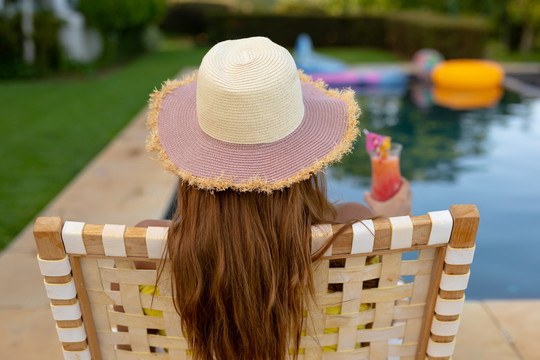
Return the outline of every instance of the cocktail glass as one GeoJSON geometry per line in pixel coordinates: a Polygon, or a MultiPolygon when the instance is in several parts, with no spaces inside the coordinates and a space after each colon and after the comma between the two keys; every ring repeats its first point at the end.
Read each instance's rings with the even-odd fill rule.
{"type": "Polygon", "coordinates": [[[386,201],[398,192],[402,184],[399,161],[402,148],[402,145],[398,143],[391,143],[390,149],[384,155],[376,149],[369,152],[372,168],[372,183],[371,196],[378,201],[386,201]]]}

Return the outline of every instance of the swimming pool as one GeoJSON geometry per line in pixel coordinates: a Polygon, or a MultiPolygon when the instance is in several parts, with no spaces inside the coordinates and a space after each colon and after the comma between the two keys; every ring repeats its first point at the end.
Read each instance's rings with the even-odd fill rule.
{"type": "MultiPolygon", "coordinates": [[[[413,212],[420,215],[429,211],[448,209],[450,205],[471,203],[478,206],[481,218],[477,239],[477,248],[467,295],[468,299],[501,298],[540,298],[540,99],[525,99],[516,93],[506,92],[497,106],[491,109],[456,111],[430,104],[429,89],[411,89],[387,94],[379,91],[369,91],[357,96],[363,113],[360,118],[361,128],[392,136],[392,140],[403,144],[401,162],[402,174],[410,180],[413,193],[413,212]]],[[[331,200],[363,201],[363,194],[370,186],[370,166],[363,139],[359,139],[353,152],[328,170],[328,189],[331,200]]]]}

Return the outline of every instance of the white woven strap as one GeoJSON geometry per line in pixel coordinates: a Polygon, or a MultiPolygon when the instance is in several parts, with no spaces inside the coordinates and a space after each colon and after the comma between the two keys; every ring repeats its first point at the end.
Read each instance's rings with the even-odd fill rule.
{"type": "Polygon", "coordinates": [[[63,284],[54,284],[48,283],[44,280],[46,291],[49,299],[66,300],[72,299],[76,297],[76,289],[72,278],[69,283],[63,284]]]}
{"type": "Polygon", "coordinates": [[[362,220],[364,221],[357,222],[352,225],[353,235],[353,239],[351,251],[351,254],[369,253],[373,251],[375,229],[374,224],[372,220],[362,220]]]}
{"type": "Polygon", "coordinates": [[[89,348],[84,349],[86,350],[80,351],[71,351],[63,350],[64,360],[92,360],[89,348]]]}
{"type": "Polygon", "coordinates": [[[86,333],[85,328],[83,323],[81,326],[76,328],[62,328],[56,327],[59,339],[62,342],[66,342],[70,343],[79,342],[86,340],[86,333]]]}
{"type": "Polygon", "coordinates": [[[165,227],[148,227],[146,234],[146,244],[147,248],[148,258],[153,259],[161,259],[164,254],[167,255],[164,257],[168,258],[167,254],[165,254],[168,232],[169,228],[165,227]]]}
{"type": "Polygon", "coordinates": [[[472,263],[473,261],[476,246],[469,248],[453,248],[450,246],[448,246],[445,258],[445,263],[453,265],[467,265],[472,263]]]}
{"type": "Polygon", "coordinates": [[[63,227],[62,232],[62,238],[64,243],[65,251],[70,254],[87,254],[86,249],[83,240],[83,230],[85,223],[79,222],[66,221],[63,227]]]}
{"type": "Polygon", "coordinates": [[[447,291],[456,291],[465,290],[467,287],[470,275],[470,270],[466,274],[454,275],[450,275],[445,272],[443,272],[440,283],[440,289],[447,291]]]}
{"type": "Polygon", "coordinates": [[[105,256],[127,257],[126,252],[124,239],[125,225],[116,225],[106,224],[103,229],[102,236],[102,240],[105,256]]]}
{"type": "Polygon", "coordinates": [[[71,273],[71,269],[69,259],[67,255],[61,260],[44,260],[40,258],[38,253],[37,257],[40,271],[43,276],[63,276],[67,275],[71,273]]]}
{"type": "Polygon", "coordinates": [[[465,296],[459,299],[444,299],[438,296],[435,308],[435,312],[440,315],[447,316],[461,315],[464,306],[465,296]]]}
{"type": "Polygon", "coordinates": [[[74,304],[70,305],[55,306],[57,305],[50,304],[54,319],[62,321],[63,320],[77,320],[81,318],[81,310],[78,301],[74,304]]]}
{"type": "MultiPolygon", "coordinates": [[[[311,227],[312,239],[311,249],[312,253],[314,253],[324,246],[329,239],[330,239],[333,234],[333,230],[331,224],[320,224],[318,225],[314,225],[311,227]]],[[[332,247],[331,245],[323,255],[324,256],[332,256],[332,247]]]]}
{"type": "Polygon", "coordinates": [[[430,339],[428,343],[427,351],[426,351],[429,356],[434,357],[449,357],[453,355],[455,344],[455,340],[449,343],[439,343],[435,342],[430,339]]]}
{"type": "Polygon", "coordinates": [[[389,219],[391,226],[392,231],[391,238],[391,249],[397,249],[410,248],[412,244],[413,232],[413,224],[411,218],[408,216],[401,216],[397,217],[390,217],[389,219]]]}
{"type": "Polygon", "coordinates": [[[451,235],[453,224],[453,219],[450,212],[447,210],[442,211],[428,212],[428,216],[430,217],[432,225],[430,234],[428,242],[428,245],[432,245],[439,244],[448,243],[451,235]]]}
{"type": "Polygon", "coordinates": [[[452,321],[439,321],[434,315],[431,329],[431,333],[435,335],[442,336],[452,336],[457,334],[458,332],[460,321],[460,317],[456,320],[452,321]]]}

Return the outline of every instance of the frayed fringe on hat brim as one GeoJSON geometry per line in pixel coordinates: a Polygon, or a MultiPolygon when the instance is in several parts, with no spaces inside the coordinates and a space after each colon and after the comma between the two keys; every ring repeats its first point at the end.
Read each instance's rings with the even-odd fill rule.
{"type": "Polygon", "coordinates": [[[353,144],[360,132],[357,119],[360,114],[360,109],[354,98],[355,94],[353,90],[349,88],[341,91],[329,88],[322,80],[313,81],[311,77],[299,70],[300,80],[311,84],[328,96],[341,99],[346,103],[348,111],[347,129],[340,143],[335,146],[326,156],[290,177],[271,183],[259,177],[254,177],[241,182],[235,182],[232,177],[204,178],[178,168],[168,157],[160,141],[158,133],[158,121],[160,108],[163,100],[167,95],[177,88],[196,81],[196,71],[181,80],[168,80],[164,82],[160,90],[154,90],[150,97],[149,110],[147,124],[150,134],[147,140],[147,151],[157,151],[158,158],[165,170],[172,172],[179,177],[182,181],[200,189],[215,191],[222,191],[228,189],[233,189],[241,192],[256,191],[269,193],[286,188],[300,181],[308,179],[311,175],[324,170],[327,166],[340,160],[346,154],[352,152],[353,144]]]}

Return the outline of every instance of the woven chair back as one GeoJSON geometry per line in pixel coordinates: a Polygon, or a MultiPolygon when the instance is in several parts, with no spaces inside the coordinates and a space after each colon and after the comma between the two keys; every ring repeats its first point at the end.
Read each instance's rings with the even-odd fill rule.
{"type": "MultiPolygon", "coordinates": [[[[334,233],[342,232],[333,244],[313,266],[316,297],[306,301],[307,316],[300,346],[300,359],[450,359],[453,351],[475,246],[479,216],[475,205],[453,205],[449,211],[432,212],[423,216],[365,220],[342,229],[343,225],[320,225],[312,227],[312,251],[317,251],[334,233]]],[[[145,269],[136,269],[135,262],[142,261],[158,266],[165,253],[167,228],[136,228],[119,225],[94,225],[68,221],[64,223],[60,217],[37,218],[34,229],[39,261],[65,359],[92,360],[190,359],[191,355],[173,303],[169,261],[165,260],[162,274],[156,284],[158,271],[150,265],[145,269]]]]}

